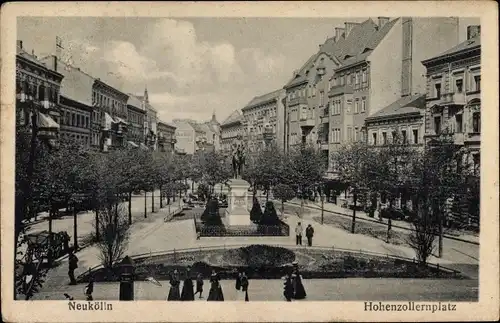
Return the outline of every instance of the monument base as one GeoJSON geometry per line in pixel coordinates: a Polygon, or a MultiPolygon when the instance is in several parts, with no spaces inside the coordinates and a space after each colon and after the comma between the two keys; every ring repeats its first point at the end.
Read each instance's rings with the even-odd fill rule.
{"type": "Polygon", "coordinates": [[[229,205],[227,209],[227,221],[230,226],[247,226],[253,224],[250,220],[250,214],[248,210],[248,189],[251,185],[249,183],[243,180],[239,179],[234,179],[229,182],[229,205]]]}

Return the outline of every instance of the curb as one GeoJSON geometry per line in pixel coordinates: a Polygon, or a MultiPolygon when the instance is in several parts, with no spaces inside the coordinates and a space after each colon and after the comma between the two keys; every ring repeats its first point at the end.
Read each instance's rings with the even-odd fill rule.
{"type": "MultiPolygon", "coordinates": [[[[462,242],[476,245],[480,246],[480,243],[473,241],[463,239],[448,235],[444,234],[443,237],[448,239],[462,242]]],[[[340,212],[332,211],[324,208],[324,212],[339,215],[346,217],[352,217],[352,215],[345,214],[340,212]]],[[[398,225],[392,224],[392,227],[402,229],[408,231],[414,231],[416,230],[410,228],[404,227],[398,225]]],[[[375,223],[380,224],[382,224],[379,222],[374,220],[363,218],[357,217],[356,220],[358,220],[375,223]]],[[[321,208],[304,204],[304,208],[305,207],[310,209],[321,210],[321,208]]],[[[296,206],[300,206],[300,204],[292,202],[285,202],[291,205],[296,206]]]]}

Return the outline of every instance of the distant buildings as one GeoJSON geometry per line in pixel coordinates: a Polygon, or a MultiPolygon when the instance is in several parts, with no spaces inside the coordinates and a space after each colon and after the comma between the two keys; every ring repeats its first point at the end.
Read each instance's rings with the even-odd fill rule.
{"type": "Polygon", "coordinates": [[[221,127],[221,151],[225,154],[230,154],[232,151],[232,147],[239,142],[242,141],[245,134],[245,130],[243,124],[243,116],[239,110],[236,110],[231,113],[231,115],[222,122],[221,127]]]}
{"type": "Polygon", "coordinates": [[[165,122],[159,121],[158,124],[158,149],[160,152],[164,152],[170,155],[175,151],[176,135],[175,137],[176,127],[172,125],[165,122]]]}
{"type": "Polygon", "coordinates": [[[141,143],[145,143],[145,132],[146,112],[143,108],[143,105],[140,99],[133,95],[129,93],[129,98],[127,103],[128,115],[128,120],[129,124],[127,140],[129,145],[135,148],[140,147],[141,143]]]}
{"type": "Polygon", "coordinates": [[[284,147],[284,123],[285,121],[283,101],[285,97],[285,90],[281,89],[259,96],[255,97],[242,109],[243,117],[242,121],[246,134],[246,140],[249,150],[254,151],[263,149],[265,144],[264,139],[264,130],[267,124],[272,129],[273,139],[279,147],[284,147]]]}

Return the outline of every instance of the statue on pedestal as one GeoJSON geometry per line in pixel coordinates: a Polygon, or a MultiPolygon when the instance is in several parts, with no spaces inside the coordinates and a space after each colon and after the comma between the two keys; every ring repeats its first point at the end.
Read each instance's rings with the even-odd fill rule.
{"type": "Polygon", "coordinates": [[[233,170],[233,175],[234,179],[242,178],[241,177],[241,175],[245,161],[245,155],[244,153],[242,144],[241,143],[236,146],[236,148],[233,152],[232,162],[233,170]]]}

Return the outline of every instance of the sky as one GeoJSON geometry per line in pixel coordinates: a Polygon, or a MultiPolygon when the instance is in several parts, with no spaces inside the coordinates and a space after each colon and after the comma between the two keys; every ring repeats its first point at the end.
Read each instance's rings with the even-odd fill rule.
{"type": "MultiPolygon", "coordinates": [[[[55,53],[56,35],[63,39],[63,59],[91,75],[104,81],[126,93],[141,95],[147,85],[150,101],[158,111],[160,120],[168,122],[176,118],[189,118],[201,121],[210,119],[214,111],[220,123],[235,110],[243,108],[253,97],[282,88],[294,73],[318,48],[326,39],[333,36],[335,27],[342,27],[346,18],[151,18],[125,17],[113,18],[75,17],[20,17],[17,23],[17,39],[23,41],[23,47],[41,57],[55,53]]],[[[479,18],[460,18],[460,41],[465,39],[467,25],[479,24],[479,18]]],[[[368,18],[348,18],[353,22],[362,22],[368,18]]]]}

